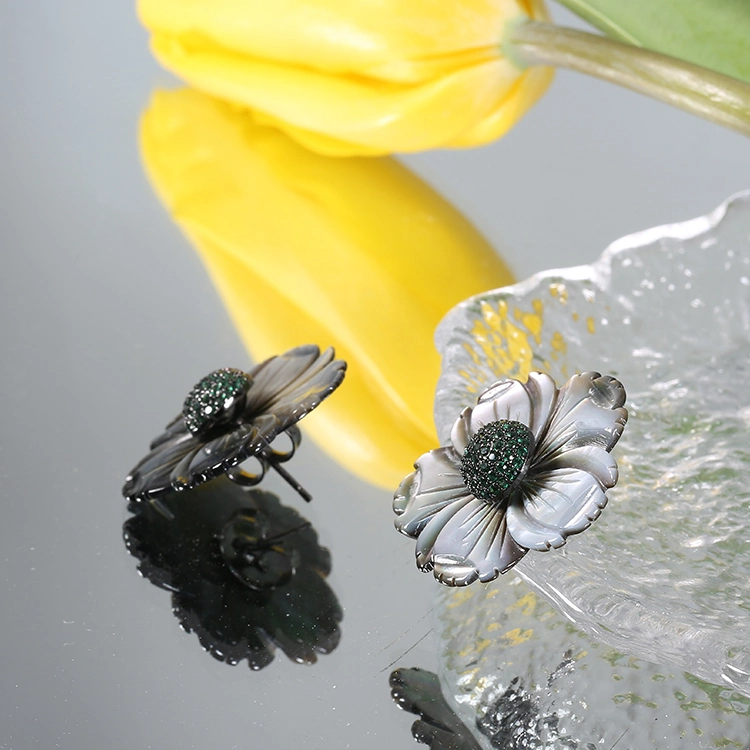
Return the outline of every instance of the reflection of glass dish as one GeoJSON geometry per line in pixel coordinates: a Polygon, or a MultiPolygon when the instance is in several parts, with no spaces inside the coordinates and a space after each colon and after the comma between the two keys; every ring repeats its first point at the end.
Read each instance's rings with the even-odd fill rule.
{"type": "Polygon", "coordinates": [[[172,592],[174,611],[185,631],[196,633],[203,647],[217,659],[233,665],[246,658],[251,669],[261,669],[273,660],[276,646],[295,662],[310,664],[316,662],[316,653],[328,653],[338,646],[342,611],[337,599],[325,580],[331,568],[330,553],[318,544],[317,534],[296,511],[281,504],[276,496],[264,491],[242,489],[223,476],[190,491],[167,495],[161,500],[175,518],[171,520],[148,504],[130,503],[135,515],[125,523],[123,531],[128,550],[140,561],[139,571],[154,584],[172,592]]]}
{"type": "Polygon", "coordinates": [[[571,540],[564,550],[528,557],[518,565],[518,572],[541,591],[580,628],[627,653],[659,663],[670,663],[712,682],[729,685],[750,695],[750,439],[750,195],[748,191],[728,201],[709,216],[632,235],[617,242],[594,265],[544,273],[517,285],[472,298],[450,312],[438,328],[437,341],[444,358],[436,403],[436,420],[442,443],[456,414],[493,380],[509,377],[524,379],[532,368],[548,372],[560,382],[576,371],[595,369],[618,376],[628,392],[629,426],[615,452],[621,471],[620,485],[611,492],[611,504],[583,538],[571,540]]]}
{"type": "MultiPolygon", "coordinates": [[[[391,697],[401,709],[420,716],[412,725],[412,735],[417,742],[427,745],[433,750],[482,750],[467,727],[453,711],[442,693],[438,676],[431,672],[418,668],[398,668],[390,675],[391,697]]],[[[544,720],[536,714],[536,707],[533,702],[525,698],[515,685],[511,685],[488,706],[486,712],[476,720],[475,727],[491,748],[499,750],[514,750],[521,747],[517,740],[522,739],[517,731],[519,725],[536,724],[544,720]]],[[[534,748],[533,744],[522,747],[534,748]]]]}
{"type": "Polygon", "coordinates": [[[439,632],[442,640],[440,679],[447,700],[483,749],[586,750],[618,748],[624,750],[704,750],[708,748],[734,748],[746,750],[750,731],[750,699],[729,687],[712,684],[680,670],[639,659],[593,638],[572,626],[560,613],[513,573],[487,587],[474,586],[461,590],[438,587],[439,632]]]}

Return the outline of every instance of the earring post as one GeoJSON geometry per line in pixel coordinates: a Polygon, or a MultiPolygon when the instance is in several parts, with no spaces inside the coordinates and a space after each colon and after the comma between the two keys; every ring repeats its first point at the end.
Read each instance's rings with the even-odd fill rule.
{"type": "Polygon", "coordinates": [[[313,498],[289,472],[269,457],[265,457],[269,466],[277,472],[289,485],[293,487],[306,502],[311,502],[313,498]]]}

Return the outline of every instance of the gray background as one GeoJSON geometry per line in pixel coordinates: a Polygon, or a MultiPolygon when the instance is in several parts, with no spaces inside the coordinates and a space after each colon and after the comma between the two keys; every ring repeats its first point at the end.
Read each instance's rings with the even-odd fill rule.
{"type": "MultiPolygon", "coordinates": [[[[429,633],[432,581],[414,570],[412,543],[393,532],[389,493],[362,484],[306,441],[295,461],[295,471],[317,498],[304,512],[332,552],[334,568],[329,580],[345,611],[341,646],[312,667],[297,666],[281,655],[261,673],[221,664],[202,652],[195,636],[182,633],[170,610],[169,595],[140,579],[120,537],[126,510],[119,490],[125,474],[197,379],[217,366],[250,364],[198,259],[157,202],[141,169],[136,141],[136,123],[154,87],[175,84],[149,57],[146,32],[138,26],[131,2],[25,0],[0,3],[0,126],[3,266],[0,281],[2,522],[0,526],[0,748],[126,749],[141,748],[409,748],[411,716],[399,712],[389,697],[387,678],[394,665],[435,668],[436,639],[429,633]]],[[[563,71],[545,97],[507,137],[485,149],[413,155],[404,160],[459,207],[496,246],[520,279],[539,270],[593,261],[607,244],[627,232],[697,216],[748,184],[750,145],[746,139],[625,91],[563,71]]],[[[300,507],[283,487],[270,483],[287,503],[300,507]]],[[[576,22],[555,8],[559,21],[576,22]]]]}

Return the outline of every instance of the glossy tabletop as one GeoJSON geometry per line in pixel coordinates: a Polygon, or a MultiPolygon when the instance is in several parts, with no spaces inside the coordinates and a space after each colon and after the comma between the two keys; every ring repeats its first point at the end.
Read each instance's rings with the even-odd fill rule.
{"type": "MultiPolygon", "coordinates": [[[[409,728],[415,717],[397,710],[387,678],[396,667],[437,668],[438,638],[433,630],[434,580],[415,569],[413,543],[393,531],[392,493],[355,477],[310,440],[302,440],[293,471],[315,498],[309,506],[276,476],[262,486],[309,520],[332,558],[327,583],[341,606],[340,642],[311,665],[293,663],[279,648],[268,666],[253,672],[244,661],[232,666],[205,652],[195,633],[184,633],[172,609],[172,594],[143,578],[123,539],[123,524],[131,517],[120,491],[126,475],[199,378],[219,366],[250,368],[251,361],[204,266],[156,197],[142,166],[136,128],[154,89],[180,86],[152,60],[132,4],[75,0],[65,4],[31,1],[0,6],[2,200],[1,351],[0,359],[2,518],[0,526],[0,748],[83,750],[150,748],[356,748],[360,750],[415,747],[409,728]]],[[[611,241],[628,232],[704,214],[734,192],[749,186],[750,143],[741,136],[612,86],[560,72],[548,94],[504,139],[481,149],[413,154],[402,161],[451,202],[483,233],[519,279],[541,270],[592,262],[611,241]]],[[[574,25],[576,20],[554,8],[558,20],[574,25]]],[[[417,456],[406,456],[405,472],[417,456]]]]}

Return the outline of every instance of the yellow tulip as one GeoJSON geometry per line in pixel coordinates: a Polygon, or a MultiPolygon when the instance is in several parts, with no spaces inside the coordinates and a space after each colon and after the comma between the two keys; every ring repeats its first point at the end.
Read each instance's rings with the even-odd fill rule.
{"type": "Polygon", "coordinates": [[[329,158],[308,151],[276,129],[258,124],[247,112],[194,91],[157,92],[141,123],[141,146],[147,172],[166,207],[200,254],[246,347],[257,361],[305,342],[334,347],[350,366],[342,388],[302,424],[306,431],[324,449],[353,473],[379,486],[393,488],[410,469],[413,459],[437,443],[432,416],[434,390],[439,372],[439,358],[433,346],[433,329],[446,311],[464,297],[514,281],[503,263],[467,219],[393,158],[329,158]]]}
{"type": "Polygon", "coordinates": [[[311,149],[330,155],[367,155],[424,150],[439,147],[471,147],[493,141],[509,129],[544,92],[552,77],[551,67],[523,67],[505,56],[502,45],[510,29],[526,20],[548,18],[542,0],[296,0],[138,0],[140,20],[152,33],[151,48],[162,64],[200,90],[252,109],[265,123],[275,125],[311,149]]]}

